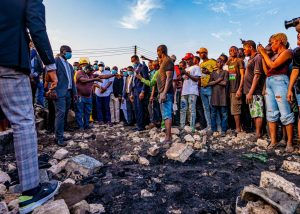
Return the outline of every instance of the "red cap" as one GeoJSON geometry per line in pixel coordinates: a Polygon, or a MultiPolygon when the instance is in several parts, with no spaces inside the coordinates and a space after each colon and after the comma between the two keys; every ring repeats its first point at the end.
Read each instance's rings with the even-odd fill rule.
{"type": "Polygon", "coordinates": [[[183,58],[182,59],[182,60],[186,60],[194,58],[194,55],[191,53],[186,53],[185,57],[183,58]]]}

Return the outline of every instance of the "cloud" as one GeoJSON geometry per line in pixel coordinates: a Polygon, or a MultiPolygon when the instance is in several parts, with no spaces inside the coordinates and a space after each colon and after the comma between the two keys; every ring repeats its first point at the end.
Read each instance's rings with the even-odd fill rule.
{"type": "Polygon", "coordinates": [[[279,12],[278,8],[274,8],[274,9],[267,10],[266,13],[266,14],[271,15],[275,15],[279,12]]]}
{"type": "Polygon", "coordinates": [[[229,23],[235,25],[241,25],[241,22],[239,21],[234,21],[230,20],[229,23]]]}
{"type": "Polygon", "coordinates": [[[211,33],[212,36],[220,40],[221,41],[223,41],[227,38],[231,37],[233,33],[230,31],[225,31],[223,32],[211,33]]]}
{"type": "Polygon", "coordinates": [[[265,4],[271,2],[268,0],[246,0],[248,1],[242,0],[237,0],[230,4],[233,6],[237,8],[238,9],[245,9],[255,7],[262,4],[265,4]]]}
{"type": "Polygon", "coordinates": [[[130,14],[122,17],[121,21],[119,22],[122,28],[131,29],[137,29],[139,28],[141,24],[146,24],[150,22],[151,20],[151,13],[154,9],[158,9],[162,7],[161,1],[157,0],[137,0],[135,4],[130,8],[130,14]]]}
{"type": "Polygon", "coordinates": [[[211,3],[210,8],[211,10],[217,13],[220,13],[229,14],[228,7],[226,3],[224,2],[216,2],[212,4],[211,3]]]}

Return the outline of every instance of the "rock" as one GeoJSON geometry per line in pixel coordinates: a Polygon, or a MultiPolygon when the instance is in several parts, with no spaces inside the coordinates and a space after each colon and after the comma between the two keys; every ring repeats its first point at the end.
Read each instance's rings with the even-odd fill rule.
{"type": "Polygon", "coordinates": [[[202,136],[207,135],[207,131],[204,129],[199,132],[200,136],[202,136]]]}
{"type": "Polygon", "coordinates": [[[138,161],[139,163],[139,164],[147,166],[151,165],[150,164],[150,163],[147,159],[143,157],[139,157],[138,161]]]}
{"type": "Polygon", "coordinates": [[[6,173],[2,171],[0,171],[0,184],[2,184],[8,181],[10,184],[11,180],[10,176],[6,173]]]}
{"type": "Polygon", "coordinates": [[[20,185],[18,184],[14,185],[9,187],[9,192],[15,194],[21,193],[22,191],[22,189],[20,185]]]}
{"type": "Polygon", "coordinates": [[[52,166],[59,164],[57,163],[59,162],[55,159],[52,159],[47,162],[52,166]]]}
{"type": "Polygon", "coordinates": [[[89,148],[88,144],[84,143],[85,142],[80,142],[78,145],[80,148],[84,150],[89,149],[89,148]]]}
{"type": "Polygon", "coordinates": [[[202,144],[206,145],[207,141],[207,135],[204,135],[202,140],[202,144]]]}
{"type": "Polygon", "coordinates": [[[134,162],[138,160],[136,159],[138,159],[136,155],[123,155],[120,157],[120,161],[123,162],[134,162]]]}
{"type": "Polygon", "coordinates": [[[77,145],[73,140],[69,140],[71,141],[68,141],[68,147],[73,147],[77,145]]]}
{"type": "Polygon", "coordinates": [[[56,151],[53,157],[54,158],[60,160],[64,159],[65,158],[66,158],[69,153],[68,151],[62,148],[63,149],[58,149],[60,150],[56,151]]]}
{"type": "Polygon", "coordinates": [[[142,190],[141,191],[141,197],[144,198],[149,197],[153,197],[154,195],[154,194],[145,189],[144,189],[142,190]]]}
{"type": "Polygon", "coordinates": [[[298,162],[284,160],[283,163],[283,164],[281,168],[286,171],[290,173],[291,173],[295,174],[300,175],[300,163],[298,162]]]}
{"type": "Polygon", "coordinates": [[[152,136],[156,134],[157,130],[157,128],[155,127],[153,128],[149,131],[149,135],[152,136]]]}
{"type": "Polygon", "coordinates": [[[90,211],[90,207],[88,203],[84,200],[83,200],[72,206],[70,210],[72,214],[84,214],[90,211]]]}
{"type": "Polygon", "coordinates": [[[171,194],[182,192],[180,191],[182,190],[180,186],[176,185],[167,185],[164,187],[166,192],[168,193],[172,193],[171,194]]]}
{"type": "Polygon", "coordinates": [[[71,207],[79,202],[83,200],[87,197],[92,193],[94,189],[94,185],[91,184],[82,186],[69,183],[63,183],[60,187],[59,191],[56,197],[55,198],[56,200],[61,199],[63,199],[69,208],[70,207],[71,207]]]}
{"type": "Polygon", "coordinates": [[[32,214],[66,214],[70,214],[69,210],[64,200],[61,199],[61,200],[52,201],[45,204],[35,209],[32,214]]]}
{"type": "Polygon", "coordinates": [[[139,137],[133,137],[132,140],[134,143],[139,143],[141,141],[139,137]]]}
{"type": "Polygon", "coordinates": [[[261,173],[260,186],[261,187],[267,188],[270,187],[276,188],[285,192],[293,197],[297,200],[300,201],[300,188],[298,187],[293,183],[288,181],[282,177],[272,172],[264,171],[261,173]]]}
{"type": "Polygon", "coordinates": [[[75,184],[76,183],[75,180],[74,180],[70,178],[66,179],[63,183],[68,183],[75,184]]]}
{"type": "Polygon", "coordinates": [[[43,183],[50,181],[49,180],[48,174],[46,169],[41,169],[39,170],[40,178],[40,182],[43,183]]]}
{"type": "Polygon", "coordinates": [[[0,185],[0,196],[3,196],[7,191],[7,189],[5,185],[1,184],[0,185]]]}
{"type": "Polygon", "coordinates": [[[166,152],[166,156],[170,159],[182,162],[183,164],[186,161],[193,152],[194,150],[189,146],[185,144],[177,143],[173,143],[170,149],[166,152]]]}
{"type": "Polygon", "coordinates": [[[184,139],[186,142],[195,142],[195,139],[189,134],[185,136],[184,139]]]}
{"type": "Polygon", "coordinates": [[[276,166],[274,165],[270,165],[269,168],[270,171],[276,171],[276,166]]]}
{"type": "Polygon", "coordinates": [[[54,165],[52,166],[47,170],[54,175],[55,175],[59,174],[62,170],[62,167],[58,165],[54,165]]]}
{"type": "Polygon", "coordinates": [[[246,139],[247,137],[247,133],[245,132],[239,132],[237,135],[238,138],[242,139],[246,139]]]}
{"type": "Polygon", "coordinates": [[[10,163],[9,165],[8,163],[8,171],[11,172],[16,170],[17,169],[15,164],[10,163]]]}
{"type": "Polygon", "coordinates": [[[147,150],[147,154],[154,157],[155,156],[157,156],[159,152],[159,148],[160,147],[154,146],[152,147],[147,150]]]}
{"type": "Polygon", "coordinates": [[[258,139],[256,143],[256,145],[263,148],[267,148],[269,144],[267,141],[268,140],[258,139]]]}
{"type": "Polygon", "coordinates": [[[90,204],[90,213],[92,214],[96,214],[105,213],[105,209],[103,205],[101,204],[90,204]]]}
{"type": "Polygon", "coordinates": [[[220,134],[219,132],[214,132],[213,135],[213,137],[217,137],[221,135],[220,134]]]}
{"type": "Polygon", "coordinates": [[[297,201],[287,194],[278,190],[279,189],[257,187],[253,185],[252,185],[245,187],[242,192],[242,199],[248,201],[256,201],[260,200],[265,201],[265,202],[273,207],[281,213],[295,213],[296,210],[299,204],[297,201]]]}
{"type": "Polygon", "coordinates": [[[67,172],[71,172],[78,171],[81,175],[86,176],[88,176],[94,173],[98,170],[103,166],[103,163],[102,163],[95,159],[86,155],[82,154],[75,157],[71,158],[70,158],[65,167],[65,168],[67,172]]]}
{"type": "Polygon", "coordinates": [[[200,135],[194,135],[193,137],[195,141],[200,141],[201,139],[200,135]]]}
{"type": "Polygon", "coordinates": [[[19,209],[19,199],[14,199],[16,200],[11,200],[13,201],[9,202],[8,206],[9,210],[12,210],[19,209]]]}
{"type": "Polygon", "coordinates": [[[185,126],[184,129],[187,133],[192,133],[192,127],[188,126],[185,126]]]}
{"type": "Polygon", "coordinates": [[[177,128],[171,128],[171,134],[179,135],[180,134],[180,130],[177,128]]]}
{"type": "Polygon", "coordinates": [[[239,211],[241,212],[236,212],[237,214],[241,213],[242,214],[278,214],[278,212],[271,206],[266,204],[261,201],[253,202],[251,201],[250,203],[249,201],[245,208],[243,208],[239,211]]]}
{"type": "Polygon", "coordinates": [[[0,213],[3,214],[7,214],[8,212],[8,208],[5,202],[3,201],[1,202],[0,203],[0,213]]]}
{"type": "Polygon", "coordinates": [[[193,148],[198,150],[202,149],[202,144],[200,142],[196,142],[193,146],[193,148]]]}

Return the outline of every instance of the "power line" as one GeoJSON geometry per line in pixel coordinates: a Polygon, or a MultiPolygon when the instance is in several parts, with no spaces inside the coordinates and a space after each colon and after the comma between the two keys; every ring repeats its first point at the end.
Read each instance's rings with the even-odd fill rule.
{"type": "MultiPolygon", "coordinates": [[[[97,58],[112,56],[126,55],[132,54],[130,53],[121,53],[119,54],[113,54],[105,55],[91,56],[97,58]]],[[[80,56],[78,57],[75,56],[74,58],[80,58],[80,56]]]]}
{"type": "MultiPolygon", "coordinates": [[[[123,47],[109,48],[102,48],[98,49],[100,48],[96,49],[75,49],[72,51],[100,51],[111,50],[128,48],[134,48],[134,46],[126,46],[128,47],[123,47]]],[[[55,51],[61,51],[59,50],[52,50],[55,51]]]]}

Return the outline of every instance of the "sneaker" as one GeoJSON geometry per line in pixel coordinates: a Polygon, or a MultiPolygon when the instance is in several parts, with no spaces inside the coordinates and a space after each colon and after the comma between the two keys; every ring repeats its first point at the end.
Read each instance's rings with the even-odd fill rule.
{"type": "Polygon", "coordinates": [[[51,181],[46,183],[40,184],[40,189],[38,193],[32,196],[22,195],[19,198],[19,203],[20,211],[19,209],[20,214],[25,214],[29,213],[35,209],[36,208],[42,205],[54,197],[59,188],[59,184],[58,181],[51,181]]]}

